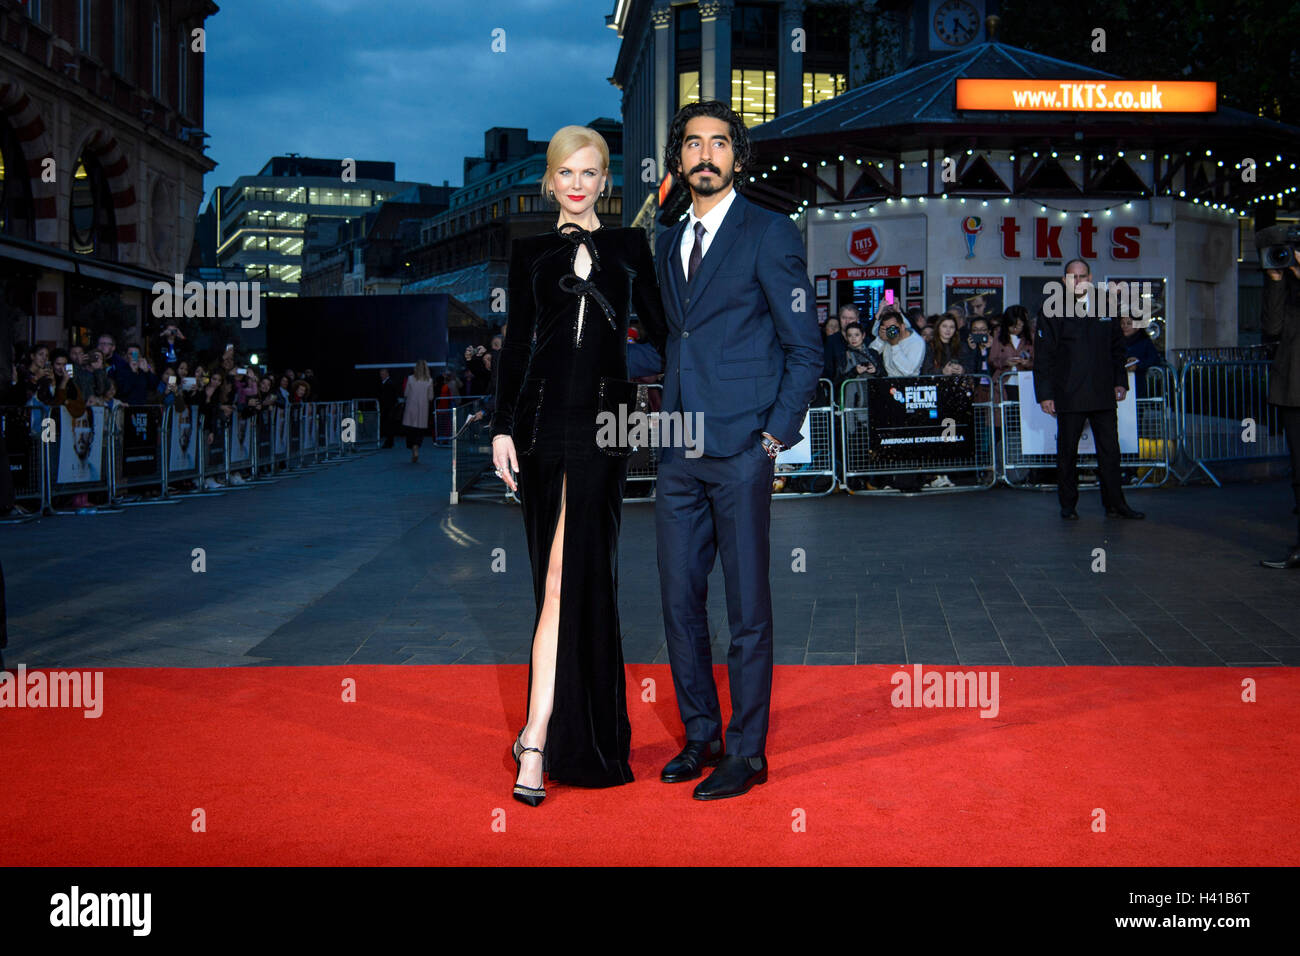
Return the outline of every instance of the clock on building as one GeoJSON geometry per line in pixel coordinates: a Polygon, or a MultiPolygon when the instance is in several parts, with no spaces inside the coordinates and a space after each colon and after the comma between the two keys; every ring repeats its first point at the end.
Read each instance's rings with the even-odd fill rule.
{"type": "Polygon", "coordinates": [[[968,0],[943,0],[934,9],[932,20],[932,28],[935,37],[949,48],[959,48],[967,45],[977,38],[981,30],[981,11],[968,0]]]}

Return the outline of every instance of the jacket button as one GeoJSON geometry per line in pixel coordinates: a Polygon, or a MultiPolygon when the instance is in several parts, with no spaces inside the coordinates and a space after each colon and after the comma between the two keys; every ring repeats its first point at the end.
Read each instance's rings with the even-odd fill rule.
{"type": "Polygon", "coordinates": [[[682,339],[683,338],[689,337],[690,333],[689,331],[683,331],[682,335],[682,339]]]}

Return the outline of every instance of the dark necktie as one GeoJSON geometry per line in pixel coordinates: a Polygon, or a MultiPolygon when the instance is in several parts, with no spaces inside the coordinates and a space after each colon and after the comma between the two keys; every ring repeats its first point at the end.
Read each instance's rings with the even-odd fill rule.
{"type": "Polygon", "coordinates": [[[689,257],[687,279],[690,284],[703,256],[703,238],[706,231],[701,221],[697,221],[694,226],[695,241],[689,257]]]}

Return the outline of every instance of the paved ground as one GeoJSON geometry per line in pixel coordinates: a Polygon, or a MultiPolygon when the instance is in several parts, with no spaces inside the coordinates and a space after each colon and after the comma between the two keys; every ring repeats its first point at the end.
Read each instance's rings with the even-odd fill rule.
{"type": "MultiPolygon", "coordinates": [[[[534,611],[522,525],[515,505],[485,501],[449,506],[448,450],[427,448],[418,467],[401,447],[258,487],[108,515],[58,517],[0,529],[0,553],[8,583],[11,638],[6,663],[56,667],[128,665],[184,666],[526,662],[534,611]],[[491,571],[495,548],[505,548],[506,571],[491,571]],[[206,572],[191,570],[195,548],[204,549],[206,572]]],[[[1262,570],[1257,558],[1282,554],[1291,540],[1289,487],[1276,482],[1133,493],[1130,500],[1149,514],[1145,522],[1106,521],[1095,492],[1083,495],[1077,524],[1059,521],[1054,496],[1010,490],[913,498],[832,497],[773,502],[773,569],[778,663],[1300,665],[1300,573],[1262,570]],[[806,572],[792,571],[792,550],[806,553],[806,572]],[[1105,572],[1092,571],[1097,548],[1104,549],[1105,572]]],[[[638,662],[665,662],[650,504],[628,504],[621,547],[621,608],[626,658],[638,662]]],[[[716,568],[710,583],[710,615],[719,663],[728,637],[722,576],[716,568]]]]}

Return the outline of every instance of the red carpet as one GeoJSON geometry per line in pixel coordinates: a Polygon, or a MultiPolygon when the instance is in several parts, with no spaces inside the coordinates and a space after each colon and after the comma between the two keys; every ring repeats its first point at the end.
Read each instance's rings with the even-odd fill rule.
{"type": "Polygon", "coordinates": [[[890,702],[892,667],[779,667],[775,680],[769,783],[738,799],[707,803],[691,800],[691,784],[663,785],[657,772],[678,747],[679,723],[666,666],[629,666],[635,783],[615,790],[587,791],[553,785],[543,806],[534,810],[509,799],[514,770],[507,749],[524,716],[525,668],[475,666],[104,670],[103,717],[87,720],[79,710],[1,708],[5,799],[0,821],[0,864],[31,865],[595,864],[1294,865],[1300,862],[1300,670],[1271,668],[1000,668],[997,718],[981,718],[975,709],[894,708],[890,702]],[[657,682],[657,702],[642,703],[639,683],[648,676],[657,682]],[[1257,680],[1259,703],[1242,703],[1241,680],[1257,680]],[[356,680],[356,703],[341,702],[341,683],[356,680]],[[205,811],[207,832],[191,832],[194,808],[205,811]],[[1094,809],[1105,810],[1105,832],[1093,832],[1094,809]],[[505,833],[492,830],[497,810],[504,810],[505,833]],[[802,811],[807,832],[795,832],[796,811],[802,811]]]}

